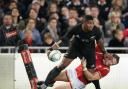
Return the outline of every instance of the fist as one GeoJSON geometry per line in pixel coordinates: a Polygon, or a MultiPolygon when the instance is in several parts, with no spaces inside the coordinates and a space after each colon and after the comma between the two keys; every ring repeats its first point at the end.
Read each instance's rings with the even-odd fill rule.
{"type": "Polygon", "coordinates": [[[59,47],[60,46],[56,43],[55,42],[52,46],[52,49],[58,49],[59,47]]]}
{"type": "Polygon", "coordinates": [[[84,57],[81,59],[81,63],[84,68],[86,67],[87,63],[86,59],[84,57]]]}
{"type": "Polygon", "coordinates": [[[48,57],[51,51],[49,50],[46,52],[47,54],[48,57]]]}

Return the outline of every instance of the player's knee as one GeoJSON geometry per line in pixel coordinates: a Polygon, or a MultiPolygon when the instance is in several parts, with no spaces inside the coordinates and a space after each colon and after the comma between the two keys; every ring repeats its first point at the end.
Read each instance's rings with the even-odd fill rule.
{"type": "Polygon", "coordinates": [[[52,89],[60,89],[60,87],[55,87],[52,89]]]}
{"type": "Polygon", "coordinates": [[[67,67],[64,65],[60,65],[56,67],[59,69],[57,70],[61,71],[65,69],[67,67]]]}

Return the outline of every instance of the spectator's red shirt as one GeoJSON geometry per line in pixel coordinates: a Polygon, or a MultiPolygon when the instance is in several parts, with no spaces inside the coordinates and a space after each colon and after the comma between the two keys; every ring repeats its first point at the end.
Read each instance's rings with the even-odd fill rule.
{"type": "Polygon", "coordinates": [[[124,30],[124,36],[127,37],[128,37],[128,28],[124,30]]]}

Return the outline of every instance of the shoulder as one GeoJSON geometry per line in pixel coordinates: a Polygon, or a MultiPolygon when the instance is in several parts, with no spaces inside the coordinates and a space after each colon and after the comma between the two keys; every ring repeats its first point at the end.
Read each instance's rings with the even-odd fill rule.
{"type": "Polygon", "coordinates": [[[94,25],[93,32],[95,35],[99,35],[99,37],[102,33],[100,29],[95,26],[94,25]]]}
{"type": "Polygon", "coordinates": [[[105,77],[110,71],[110,68],[106,66],[101,65],[100,68],[97,68],[97,72],[99,73],[101,77],[105,77]]]}
{"type": "Polygon", "coordinates": [[[93,31],[98,32],[100,32],[100,29],[98,27],[94,26],[93,29],[93,31]]]}

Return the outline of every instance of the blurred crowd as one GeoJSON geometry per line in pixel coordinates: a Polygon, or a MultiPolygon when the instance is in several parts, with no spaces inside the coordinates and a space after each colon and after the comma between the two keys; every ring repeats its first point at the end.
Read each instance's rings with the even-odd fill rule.
{"type": "MultiPolygon", "coordinates": [[[[50,46],[55,42],[59,40],[66,32],[76,25],[83,22],[83,16],[88,15],[92,15],[94,18],[94,25],[99,28],[102,32],[104,37],[105,42],[105,46],[112,47],[128,47],[128,38],[127,40],[128,34],[128,0],[0,0],[0,46],[15,46],[19,44],[23,44],[24,43],[29,45],[30,46],[50,46]]],[[[69,42],[69,39],[68,38],[64,43],[60,45],[64,46],[68,46],[69,42]]],[[[122,51],[115,51],[118,52],[124,52],[122,51]]]]}

